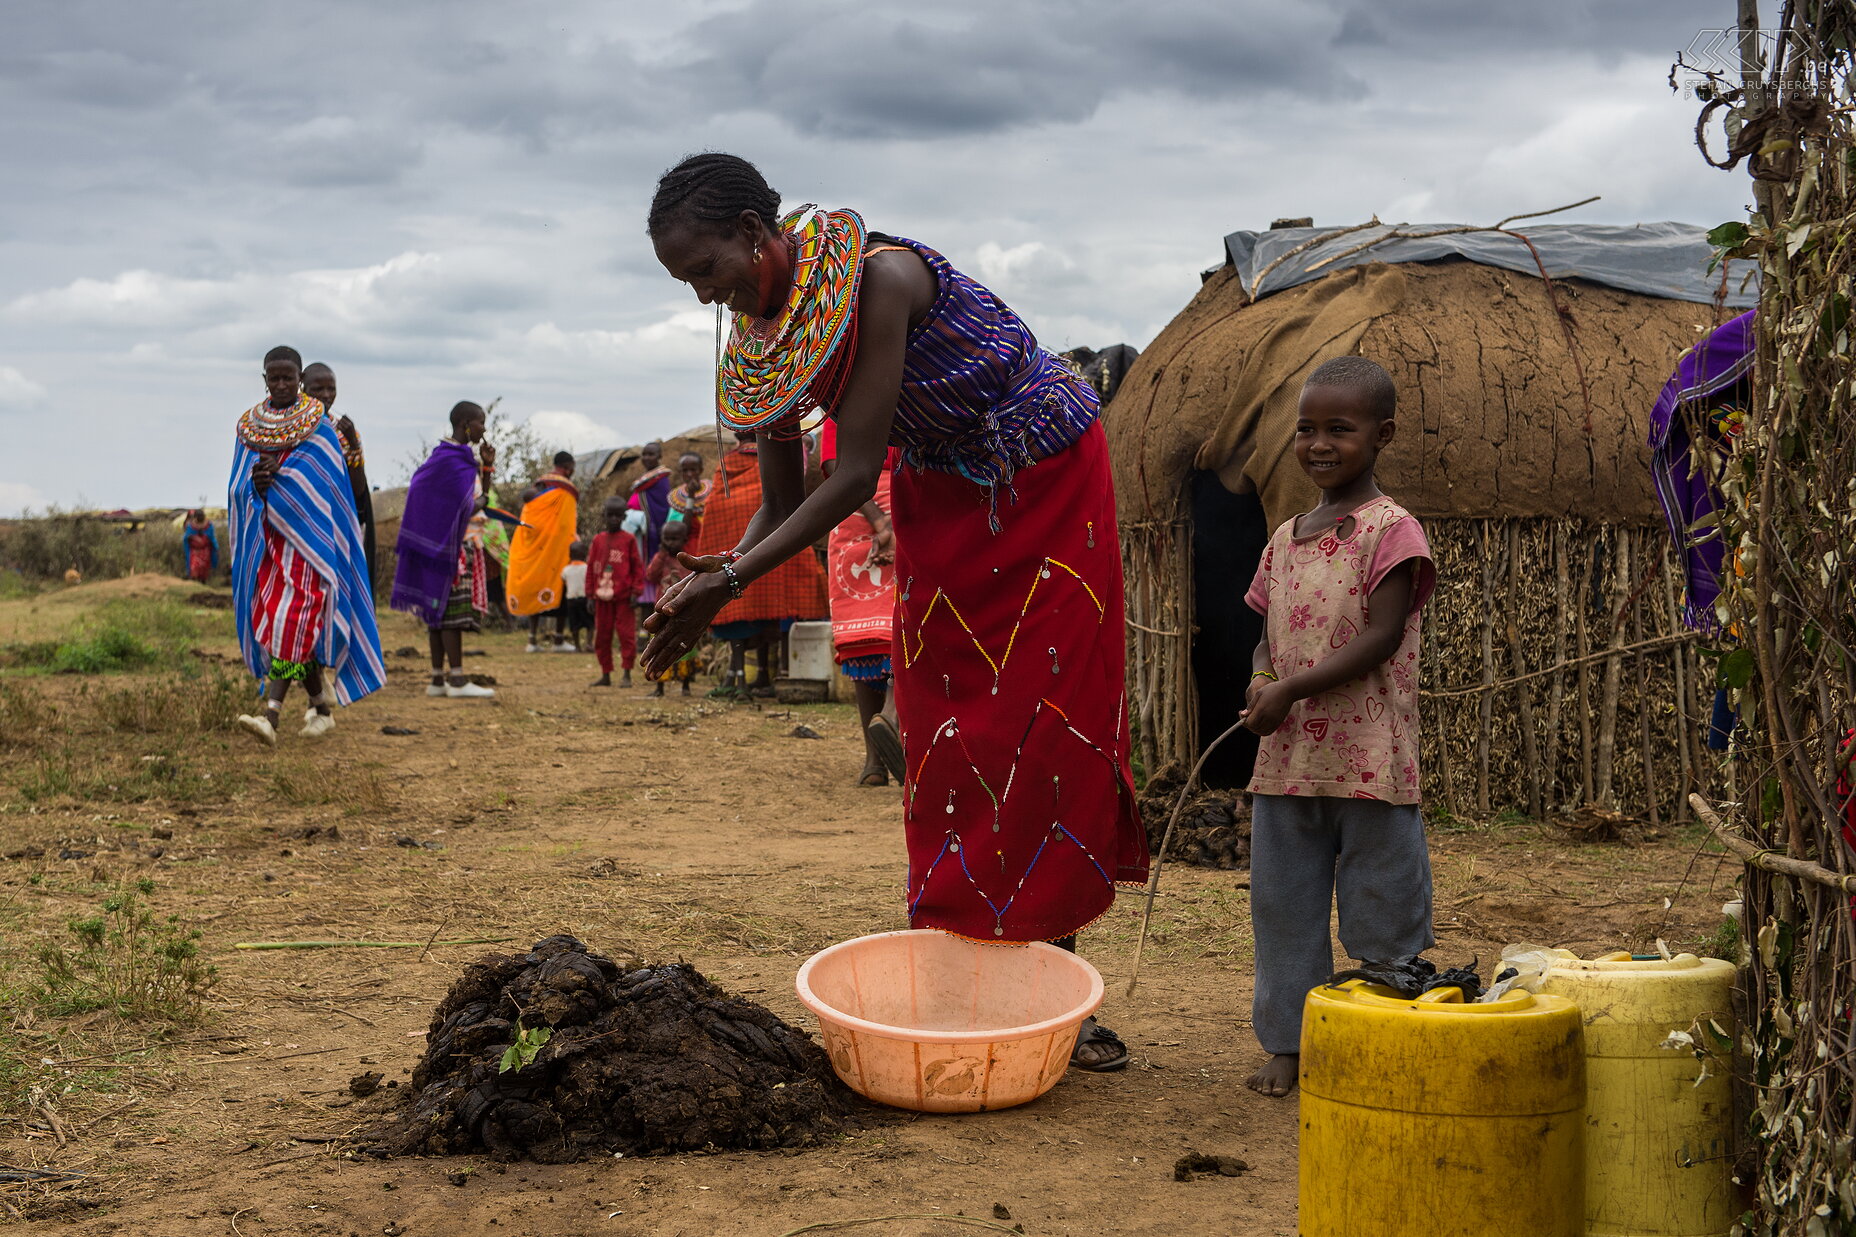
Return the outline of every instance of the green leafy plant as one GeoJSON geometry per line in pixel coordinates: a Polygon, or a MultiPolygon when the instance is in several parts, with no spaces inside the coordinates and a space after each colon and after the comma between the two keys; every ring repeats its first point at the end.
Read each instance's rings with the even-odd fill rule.
{"type": "Polygon", "coordinates": [[[546,1026],[524,1027],[518,1018],[516,1038],[498,1061],[498,1074],[531,1065],[543,1047],[552,1038],[552,1029],[546,1026]]]}
{"type": "Polygon", "coordinates": [[[200,959],[201,931],[184,927],[175,915],[159,920],[143,900],[155,890],[154,882],[144,878],[111,894],[100,905],[98,913],[68,921],[70,940],[44,945],[39,951],[38,1001],[48,1012],[66,1014],[105,1009],[127,1018],[187,1023],[198,1022],[217,970],[200,959]]]}

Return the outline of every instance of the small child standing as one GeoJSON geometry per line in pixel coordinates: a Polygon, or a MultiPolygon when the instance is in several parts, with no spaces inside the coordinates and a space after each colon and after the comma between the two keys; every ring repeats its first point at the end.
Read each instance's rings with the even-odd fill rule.
{"type": "Polygon", "coordinates": [[[585,586],[594,612],[594,648],[602,674],[591,686],[611,687],[612,647],[615,632],[619,639],[623,672],[621,686],[631,687],[631,672],[636,660],[636,629],[632,603],[644,583],[644,564],[635,538],[624,529],[628,506],[623,498],[607,498],[602,510],[605,529],[595,536],[587,556],[585,586]]]}
{"type": "MultiPolygon", "coordinates": [[[[688,548],[692,527],[684,520],[671,520],[666,523],[660,533],[660,547],[646,568],[646,581],[660,598],[693,572],[678,560],[678,555],[688,548]]],[[[691,695],[691,682],[696,673],[697,650],[692,648],[669,669],[654,679],[656,685],[652,695],[659,698],[665,695],[665,684],[673,680],[680,683],[683,696],[691,695]]]]}
{"type": "Polygon", "coordinates": [[[593,630],[593,621],[586,590],[588,542],[577,540],[569,546],[569,564],[563,570],[563,611],[565,627],[575,652],[585,652],[593,630]]]}
{"type": "Polygon", "coordinates": [[[1435,570],[1420,522],[1380,491],[1374,478],[1377,455],[1394,437],[1397,392],[1387,371],[1364,357],[1343,357],[1319,365],[1302,389],[1294,438],[1296,460],[1323,494],[1313,511],[1284,523],[1271,538],[1245,601],[1267,619],[1264,639],[1256,648],[1243,723],[1261,738],[1252,781],[1252,909],[1256,976],[1252,1025],[1270,1059],[1246,1083],[1264,1096],[1286,1096],[1297,1084],[1303,999],[1334,970],[1329,928],[1330,905],[1338,903],[1340,941],[1350,957],[1379,962],[1422,952],[1433,944],[1431,871],[1419,802],[1417,681],[1421,608],[1435,587],[1435,570]]]}

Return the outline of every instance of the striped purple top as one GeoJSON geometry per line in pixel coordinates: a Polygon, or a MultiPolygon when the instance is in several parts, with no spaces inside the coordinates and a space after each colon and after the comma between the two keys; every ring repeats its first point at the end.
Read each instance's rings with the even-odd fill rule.
{"type": "Polygon", "coordinates": [[[954,268],[942,255],[917,241],[873,234],[871,242],[893,241],[916,252],[936,274],[940,290],[928,314],[908,336],[899,401],[889,438],[901,450],[903,465],[953,472],[989,488],[1010,484],[1014,471],[1059,452],[1079,439],[1100,414],[1097,392],[1060,360],[1042,348],[1024,322],[990,290],[954,268]]]}

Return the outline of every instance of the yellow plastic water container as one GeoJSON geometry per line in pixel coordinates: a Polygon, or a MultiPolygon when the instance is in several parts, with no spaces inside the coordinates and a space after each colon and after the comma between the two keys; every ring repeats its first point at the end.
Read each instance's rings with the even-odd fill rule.
{"type": "Polygon", "coordinates": [[[1686,1046],[1663,1047],[1672,1032],[1688,1032],[1698,1019],[1710,1018],[1731,1041],[1734,968],[1728,962],[1682,954],[1668,959],[1612,953],[1587,961],[1568,951],[1555,950],[1542,990],[1574,1001],[1583,1012],[1587,1060],[1586,1139],[1586,1234],[1595,1237],[1724,1237],[1741,1209],[1731,1177],[1732,1127],[1731,1081],[1724,1063],[1697,1085],[1703,1066],[1686,1046]]]}
{"type": "Polygon", "coordinates": [[[1513,991],[1490,1003],[1465,1004],[1458,989],[1442,988],[1407,1001],[1383,987],[1351,981],[1339,986],[1315,988],[1306,998],[1300,1060],[1299,1234],[1307,1237],[1579,1237],[1584,1228],[1582,1143],[1586,1061],[1579,1010],[1567,998],[1513,991]]]}

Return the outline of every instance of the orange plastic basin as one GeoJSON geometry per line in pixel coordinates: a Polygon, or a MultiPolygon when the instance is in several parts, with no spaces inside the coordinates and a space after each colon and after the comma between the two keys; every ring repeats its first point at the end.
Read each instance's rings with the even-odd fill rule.
{"type": "Polygon", "coordinates": [[[826,1049],[839,1078],[860,1094],[883,1104],[927,1112],[976,1112],[1022,1105],[1049,1090],[1065,1072],[1081,1024],[1103,1001],[1103,980],[1092,965],[1071,953],[1048,944],[983,945],[934,930],[906,930],[857,938],[821,951],[802,965],[796,980],[798,997],[816,1015],[826,1049]]]}

